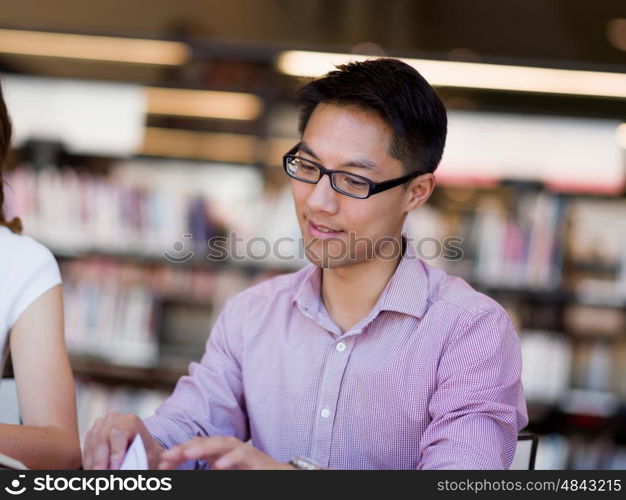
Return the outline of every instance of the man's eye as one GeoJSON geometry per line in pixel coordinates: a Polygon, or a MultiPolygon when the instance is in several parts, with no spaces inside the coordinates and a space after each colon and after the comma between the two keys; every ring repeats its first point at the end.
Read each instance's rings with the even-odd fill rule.
{"type": "Polygon", "coordinates": [[[306,163],[299,162],[298,164],[298,168],[303,171],[306,172],[312,172],[316,170],[316,167],[310,165],[304,164],[306,163]]]}
{"type": "Polygon", "coordinates": [[[357,179],[351,178],[346,178],[347,182],[353,187],[358,188],[366,187],[367,185],[367,183],[363,181],[357,179]]]}

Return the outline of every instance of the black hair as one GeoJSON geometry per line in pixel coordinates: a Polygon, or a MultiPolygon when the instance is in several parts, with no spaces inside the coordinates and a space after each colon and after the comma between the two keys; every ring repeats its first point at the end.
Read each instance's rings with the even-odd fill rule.
{"type": "Polygon", "coordinates": [[[300,106],[299,131],[302,136],[315,107],[321,103],[340,105],[353,105],[364,110],[373,110],[392,128],[394,135],[390,149],[390,154],[402,162],[407,173],[417,172],[434,172],[442,157],[447,131],[447,115],[444,105],[434,89],[413,67],[397,59],[389,58],[379,58],[360,62],[354,62],[342,65],[322,77],[312,80],[301,88],[298,93],[298,102],[300,106]]]}

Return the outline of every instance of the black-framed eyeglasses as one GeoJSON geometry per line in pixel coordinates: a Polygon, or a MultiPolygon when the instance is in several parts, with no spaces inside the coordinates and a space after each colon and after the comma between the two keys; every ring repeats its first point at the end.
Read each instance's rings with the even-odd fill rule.
{"type": "Polygon", "coordinates": [[[300,145],[298,143],[283,156],[283,166],[286,173],[292,178],[306,183],[317,184],[324,174],[329,176],[331,185],[334,190],[349,197],[363,199],[405,183],[423,173],[418,171],[401,177],[376,183],[367,178],[360,175],[338,170],[330,170],[315,162],[296,155],[300,145]]]}

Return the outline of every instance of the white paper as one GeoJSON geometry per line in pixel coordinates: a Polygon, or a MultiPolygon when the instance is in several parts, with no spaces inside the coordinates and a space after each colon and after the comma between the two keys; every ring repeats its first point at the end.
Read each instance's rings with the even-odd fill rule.
{"type": "Polygon", "coordinates": [[[0,468],[4,468],[16,470],[28,470],[28,468],[21,462],[15,459],[4,454],[0,453],[0,468]]]}
{"type": "Polygon", "coordinates": [[[120,470],[148,470],[148,462],[145,447],[141,437],[138,433],[128,450],[120,467],[120,470]]]}

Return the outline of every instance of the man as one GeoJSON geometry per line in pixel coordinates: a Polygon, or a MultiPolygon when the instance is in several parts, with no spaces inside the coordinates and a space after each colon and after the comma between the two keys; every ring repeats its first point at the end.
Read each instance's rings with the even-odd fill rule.
{"type": "Polygon", "coordinates": [[[435,91],[414,69],[394,58],[347,64],[304,86],[299,95],[301,141],[284,157],[284,168],[290,179],[295,208],[311,264],[295,273],[274,278],[240,293],[226,305],[213,328],[201,363],[191,363],[189,375],[180,379],[172,396],[148,419],[113,414],[99,420],[86,436],[84,456],[85,468],[118,468],[129,443],[138,432],[146,443],[150,466],[164,469],[207,465],[214,469],[332,468],[508,469],[514,454],[518,431],[528,423],[520,379],[521,361],[517,335],[503,307],[460,280],[422,262],[401,233],[406,214],[427,201],[435,186],[434,172],[443,153],[447,122],[445,109],[435,91]]]}

